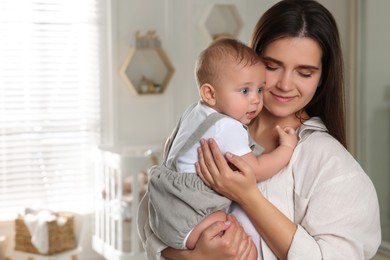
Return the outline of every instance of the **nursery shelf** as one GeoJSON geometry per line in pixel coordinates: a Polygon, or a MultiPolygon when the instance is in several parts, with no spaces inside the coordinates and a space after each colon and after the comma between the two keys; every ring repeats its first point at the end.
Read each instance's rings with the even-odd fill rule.
{"type": "Polygon", "coordinates": [[[155,94],[162,94],[166,89],[173,75],[175,70],[169,58],[165,52],[161,47],[151,48],[134,48],[130,47],[128,51],[127,55],[120,69],[120,75],[121,77],[129,88],[132,94],[136,95],[155,94]]]}
{"type": "Polygon", "coordinates": [[[200,29],[204,34],[205,36],[210,42],[222,37],[237,38],[240,33],[242,29],[244,24],[238,9],[235,5],[231,4],[210,4],[201,19],[199,25],[200,29]]]}

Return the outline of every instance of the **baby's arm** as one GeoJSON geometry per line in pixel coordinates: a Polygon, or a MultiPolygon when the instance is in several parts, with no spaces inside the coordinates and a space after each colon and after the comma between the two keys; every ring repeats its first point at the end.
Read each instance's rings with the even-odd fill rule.
{"type": "Polygon", "coordinates": [[[290,127],[286,127],[283,129],[278,126],[276,127],[279,137],[279,145],[276,149],[269,153],[261,154],[256,157],[253,153],[249,153],[241,157],[254,169],[257,181],[262,181],[272,177],[287,165],[293,153],[294,149],[297,145],[298,139],[297,135],[294,129],[290,127]]]}

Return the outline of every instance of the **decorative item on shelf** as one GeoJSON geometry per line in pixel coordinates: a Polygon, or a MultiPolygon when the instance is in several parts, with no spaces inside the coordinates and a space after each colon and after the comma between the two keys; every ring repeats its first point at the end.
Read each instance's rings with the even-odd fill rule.
{"type": "Polygon", "coordinates": [[[145,76],[143,76],[140,83],[139,88],[139,89],[141,93],[148,93],[149,91],[149,80],[147,80],[145,76]]]}
{"type": "Polygon", "coordinates": [[[133,95],[160,94],[164,92],[175,71],[167,55],[161,46],[161,42],[155,30],[151,30],[142,35],[138,30],[135,34],[135,48],[130,47],[126,58],[120,69],[120,75],[129,88],[133,95]]]}
{"type": "Polygon", "coordinates": [[[140,32],[138,30],[135,35],[136,39],[136,48],[160,48],[161,46],[161,42],[158,36],[157,35],[156,31],[152,30],[153,31],[149,31],[144,35],[142,36],[140,32]]]}
{"type": "Polygon", "coordinates": [[[202,16],[199,22],[199,28],[209,42],[214,41],[218,39],[226,37],[231,38],[237,38],[239,35],[244,25],[243,19],[242,19],[239,11],[236,5],[232,4],[218,4],[212,3],[207,7],[202,16]]]}
{"type": "Polygon", "coordinates": [[[156,84],[152,85],[154,86],[154,93],[160,93],[162,89],[161,86],[161,84],[154,83],[156,84]]]}
{"type": "Polygon", "coordinates": [[[143,94],[148,94],[159,93],[161,90],[161,85],[152,81],[144,76],[142,76],[139,86],[139,92],[143,94]]]}

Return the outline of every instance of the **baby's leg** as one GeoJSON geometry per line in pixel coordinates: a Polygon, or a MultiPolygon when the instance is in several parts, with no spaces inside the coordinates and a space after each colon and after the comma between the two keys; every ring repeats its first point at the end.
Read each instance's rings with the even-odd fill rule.
{"type": "Polygon", "coordinates": [[[218,211],[211,214],[205,218],[199,223],[195,226],[187,239],[186,243],[186,247],[189,249],[193,249],[195,246],[201,234],[207,227],[216,222],[221,221],[226,221],[227,219],[227,214],[222,211],[218,211]]]}

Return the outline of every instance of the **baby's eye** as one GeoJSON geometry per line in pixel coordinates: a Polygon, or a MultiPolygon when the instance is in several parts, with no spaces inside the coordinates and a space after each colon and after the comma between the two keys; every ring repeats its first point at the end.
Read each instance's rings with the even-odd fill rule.
{"type": "Polygon", "coordinates": [[[263,88],[263,87],[259,87],[258,90],[259,95],[261,92],[262,94],[263,88]]]}
{"type": "Polygon", "coordinates": [[[243,94],[247,94],[249,91],[249,89],[248,88],[244,88],[239,91],[243,94]]]}

